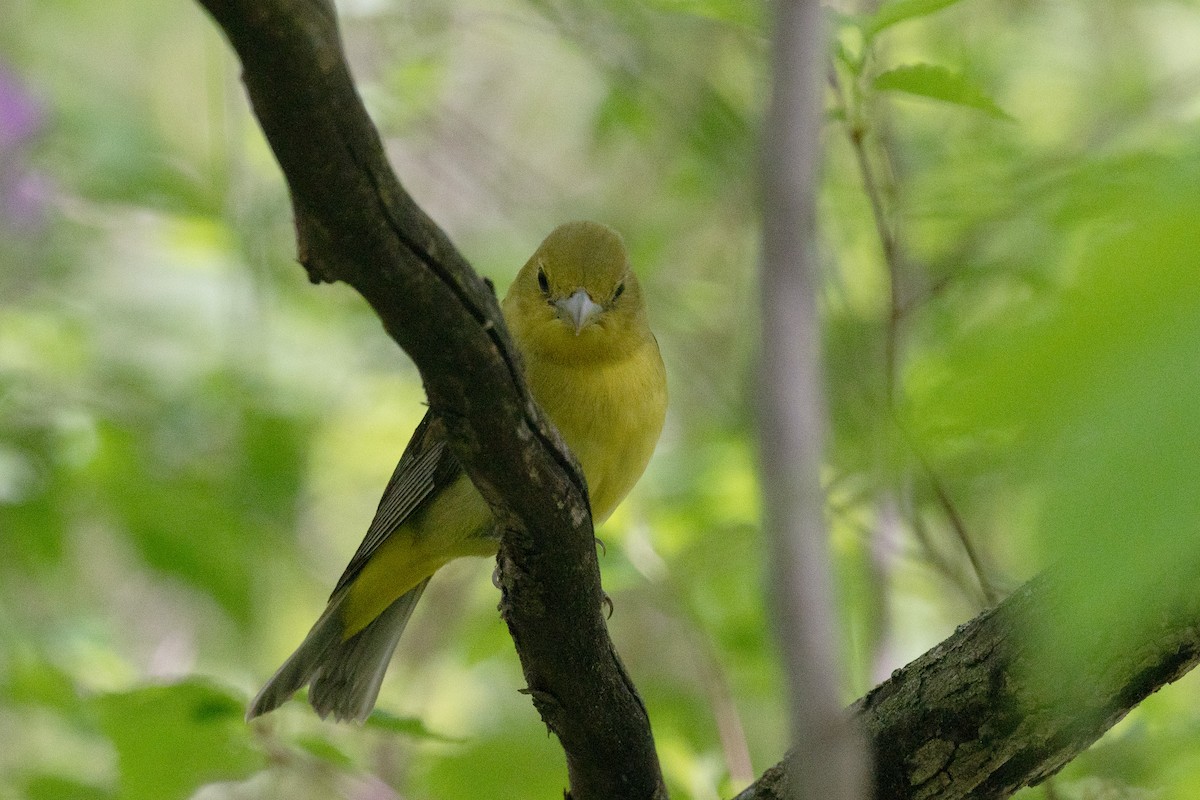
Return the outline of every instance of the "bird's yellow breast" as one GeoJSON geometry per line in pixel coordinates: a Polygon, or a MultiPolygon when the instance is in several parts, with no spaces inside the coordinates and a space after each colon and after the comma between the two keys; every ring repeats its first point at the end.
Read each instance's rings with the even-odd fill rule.
{"type": "Polygon", "coordinates": [[[573,365],[532,358],[527,361],[526,372],[530,389],[556,426],[579,461],[587,480],[594,521],[598,525],[608,517],[641,476],[652,454],[663,425],[667,400],[665,372],[656,342],[651,338],[622,359],[573,365]]]}

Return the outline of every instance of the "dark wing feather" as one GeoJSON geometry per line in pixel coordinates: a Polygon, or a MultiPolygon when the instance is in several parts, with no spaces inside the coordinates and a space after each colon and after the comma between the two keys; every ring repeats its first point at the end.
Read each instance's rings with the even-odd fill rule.
{"type": "Polygon", "coordinates": [[[431,412],[427,413],[415,430],[383,494],[377,510],[361,544],[351,559],[334,590],[335,595],[354,580],[376,551],[390,535],[439,490],[454,481],[462,472],[462,468],[447,447],[441,423],[431,412]]]}

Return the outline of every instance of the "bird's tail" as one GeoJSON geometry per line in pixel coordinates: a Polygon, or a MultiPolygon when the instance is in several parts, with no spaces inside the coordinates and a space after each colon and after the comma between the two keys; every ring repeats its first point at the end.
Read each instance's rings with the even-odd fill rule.
{"type": "Polygon", "coordinates": [[[391,604],[385,611],[359,632],[347,639],[342,639],[343,626],[339,613],[342,597],[335,597],[299,647],[277,671],[253,700],[246,714],[247,721],[274,710],[306,684],[310,684],[309,701],[322,719],[331,714],[339,721],[364,721],[374,706],[385,673],[398,642],[420,597],[428,582],[427,578],[391,604]]]}

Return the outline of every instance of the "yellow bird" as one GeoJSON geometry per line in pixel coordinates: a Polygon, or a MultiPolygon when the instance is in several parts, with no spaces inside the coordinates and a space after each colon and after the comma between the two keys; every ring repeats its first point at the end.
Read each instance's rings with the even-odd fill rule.
{"type": "MultiPolygon", "coordinates": [[[[656,341],[650,329],[641,291],[620,236],[610,228],[594,222],[570,222],[555,228],[519,272],[502,304],[505,321],[523,355],[528,386],[580,462],[587,481],[595,524],[603,523],[641,476],[661,433],[667,401],[665,371],[656,341]]],[[[366,536],[335,587],[326,608],[300,646],[256,696],[247,713],[248,720],[275,709],[308,683],[309,699],[319,716],[362,721],[370,714],[395,647],[429,579],[443,565],[460,556],[495,556],[499,537],[487,505],[447,447],[440,420],[429,412],[417,427],[386,488],[366,536]]]]}

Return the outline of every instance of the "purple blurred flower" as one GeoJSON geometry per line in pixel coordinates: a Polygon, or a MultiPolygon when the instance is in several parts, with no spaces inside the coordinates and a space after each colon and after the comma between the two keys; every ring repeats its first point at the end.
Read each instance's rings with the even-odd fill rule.
{"type": "Polygon", "coordinates": [[[44,125],[45,114],[41,106],[29,93],[11,70],[0,64],[0,155],[8,155],[23,143],[35,136],[44,125]]]}
{"type": "Polygon", "coordinates": [[[0,206],[3,210],[3,216],[8,223],[18,227],[29,228],[39,225],[44,221],[44,213],[51,196],[51,188],[48,180],[38,172],[26,171],[17,174],[11,183],[0,184],[0,206]]]}
{"type": "Polygon", "coordinates": [[[34,226],[42,222],[48,189],[46,178],[27,167],[21,154],[45,126],[46,115],[42,106],[30,93],[12,70],[0,62],[0,221],[22,227],[34,226]]]}

